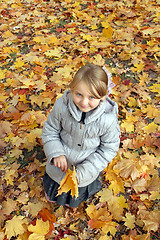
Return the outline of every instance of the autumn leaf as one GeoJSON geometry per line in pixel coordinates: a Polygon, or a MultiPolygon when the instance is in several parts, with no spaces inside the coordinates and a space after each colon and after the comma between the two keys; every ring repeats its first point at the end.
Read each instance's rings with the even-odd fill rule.
{"type": "Polygon", "coordinates": [[[15,63],[15,68],[19,68],[18,69],[23,67],[25,63],[21,60],[19,58],[15,63]]]}
{"type": "Polygon", "coordinates": [[[126,129],[126,132],[133,132],[134,130],[134,124],[130,123],[132,122],[127,121],[123,121],[123,124],[122,122],[121,127],[126,129]]]}
{"type": "Polygon", "coordinates": [[[43,207],[41,211],[40,210],[39,214],[41,217],[43,221],[49,221],[50,228],[49,232],[53,232],[51,231],[55,230],[54,223],[55,223],[57,218],[56,218],[55,214],[51,214],[48,209],[47,209],[43,207]]]}
{"type": "Polygon", "coordinates": [[[102,32],[103,36],[107,38],[107,39],[111,39],[113,34],[113,30],[111,26],[106,27],[108,28],[104,28],[102,32]]]}
{"type": "Polygon", "coordinates": [[[135,180],[132,184],[132,186],[136,193],[145,191],[147,186],[146,180],[143,178],[139,178],[135,180]]]}
{"type": "Polygon", "coordinates": [[[43,203],[41,202],[33,203],[35,202],[28,202],[28,204],[23,206],[23,211],[25,211],[29,212],[29,213],[32,217],[36,217],[38,215],[39,211],[41,211],[43,207],[43,203]]]}
{"type": "Polygon", "coordinates": [[[6,214],[8,215],[15,210],[16,206],[17,203],[12,199],[8,198],[7,201],[3,201],[2,204],[2,209],[5,213],[6,214]]]}
{"type": "Polygon", "coordinates": [[[10,238],[15,237],[19,235],[19,234],[23,234],[25,231],[25,227],[23,226],[27,224],[27,220],[22,216],[14,216],[11,220],[7,220],[5,228],[5,234],[6,234],[8,239],[12,239],[10,238]]]}
{"type": "Polygon", "coordinates": [[[148,88],[153,92],[156,92],[160,94],[160,84],[153,84],[153,85],[148,88]]]}
{"type": "Polygon", "coordinates": [[[153,122],[149,124],[147,124],[149,125],[144,127],[144,131],[147,133],[155,133],[157,131],[158,127],[158,125],[153,122]]]}
{"type": "Polygon", "coordinates": [[[5,75],[6,71],[7,70],[1,70],[0,68],[0,80],[5,78],[5,77],[6,73],[5,75]]]}
{"type": "Polygon", "coordinates": [[[158,210],[154,210],[150,212],[146,212],[149,214],[146,214],[144,220],[143,218],[144,225],[145,223],[144,229],[149,231],[153,230],[151,231],[157,231],[159,227],[160,217],[159,211],[158,210]]]}
{"type": "Polygon", "coordinates": [[[114,193],[114,194],[118,194],[120,192],[125,192],[124,185],[123,181],[121,180],[118,181],[114,180],[116,181],[111,181],[111,184],[109,185],[109,189],[112,189],[114,193]]]}
{"type": "Polygon", "coordinates": [[[65,178],[63,179],[62,180],[58,189],[58,195],[60,195],[64,192],[66,192],[66,193],[70,191],[71,191],[71,196],[74,197],[74,195],[77,199],[78,195],[78,185],[76,176],[76,172],[75,167],[73,167],[73,171],[72,172],[69,168],[68,171],[66,174],[65,178]]]}
{"type": "Polygon", "coordinates": [[[28,226],[28,230],[33,233],[29,236],[29,240],[34,240],[32,239],[41,240],[45,240],[45,236],[49,231],[49,221],[45,221],[45,222],[42,220],[41,219],[37,219],[36,221],[36,225],[35,226],[31,224],[31,225],[28,226]]]}
{"type": "Polygon", "coordinates": [[[44,53],[47,57],[52,58],[52,57],[59,58],[61,57],[61,49],[60,48],[56,48],[53,50],[48,50],[44,53]]]}
{"type": "Polygon", "coordinates": [[[86,211],[88,215],[91,219],[88,222],[91,228],[96,229],[102,228],[102,230],[106,235],[109,232],[114,235],[115,235],[116,231],[116,228],[115,228],[117,224],[116,223],[112,221],[112,216],[108,214],[107,209],[105,208],[99,208],[97,211],[96,206],[92,205],[90,205],[86,210],[86,211]]]}
{"type": "Polygon", "coordinates": [[[133,158],[132,154],[130,154],[130,158],[129,159],[125,158],[121,160],[115,165],[115,169],[119,169],[120,171],[120,175],[121,177],[128,178],[130,175],[133,181],[134,180],[140,176],[140,171],[139,173],[140,166],[139,162],[134,159],[133,158]]]}
{"type": "Polygon", "coordinates": [[[123,221],[125,221],[125,223],[124,223],[126,227],[129,227],[127,228],[133,229],[135,226],[135,216],[130,213],[126,213],[125,216],[124,218],[123,216],[123,221]]]}

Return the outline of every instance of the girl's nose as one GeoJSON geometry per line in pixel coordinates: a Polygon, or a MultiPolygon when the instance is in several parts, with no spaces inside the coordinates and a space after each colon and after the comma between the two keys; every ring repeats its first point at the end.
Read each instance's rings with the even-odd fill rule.
{"type": "Polygon", "coordinates": [[[83,98],[81,102],[81,104],[85,106],[86,105],[88,104],[88,99],[87,98],[83,98]]]}

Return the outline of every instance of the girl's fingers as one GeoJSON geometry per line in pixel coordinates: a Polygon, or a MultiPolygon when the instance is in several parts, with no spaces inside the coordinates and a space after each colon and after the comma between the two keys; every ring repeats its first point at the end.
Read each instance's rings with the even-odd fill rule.
{"type": "Polygon", "coordinates": [[[58,159],[60,160],[54,159],[54,163],[55,167],[61,168],[62,171],[67,172],[67,163],[65,158],[65,162],[64,159],[60,159],[62,160],[58,159]]]}
{"type": "Polygon", "coordinates": [[[67,165],[64,161],[61,166],[61,170],[65,172],[67,172],[67,165]]]}
{"type": "Polygon", "coordinates": [[[65,164],[64,171],[66,174],[67,170],[67,164],[65,164]]]}

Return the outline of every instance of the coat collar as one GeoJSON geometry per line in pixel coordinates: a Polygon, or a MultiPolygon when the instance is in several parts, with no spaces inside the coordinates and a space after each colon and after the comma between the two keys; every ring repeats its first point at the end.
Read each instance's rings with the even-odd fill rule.
{"type": "MultiPolygon", "coordinates": [[[[113,108],[115,108],[116,103],[112,101],[108,96],[104,101],[101,101],[99,105],[94,109],[86,113],[85,122],[85,124],[88,124],[98,119],[104,112],[108,113],[113,111],[113,108]]],[[[63,95],[63,100],[64,102],[67,106],[69,111],[75,120],[79,122],[81,120],[82,114],[82,113],[74,103],[73,100],[72,96],[69,90],[67,90],[63,95]]],[[[115,112],[115,109],[114,110],[115,112]]]]}

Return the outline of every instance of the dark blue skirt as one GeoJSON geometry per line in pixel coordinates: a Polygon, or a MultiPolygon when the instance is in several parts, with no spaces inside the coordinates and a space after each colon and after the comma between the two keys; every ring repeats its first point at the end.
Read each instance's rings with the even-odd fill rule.
{"type": "Polygon", "coordinates": [[[99,176],[97,179],[87,186],[78,188],[79,194],[80,195],[76,198],[71,196],[70,191],[66,193],[63,192],[62,194],[57,196],[58,190],[57,190],[60,185],[52,179],[49,176],[45,171],[45,173],[43,178],[44,190],[48,201],[55,202],[60,205],[66,205],[72,207],[78,207],[79,205],[82,201],[86,201],[89,197],[100,191],[102,187],[100,180],[99,182],[99,176]]]}

